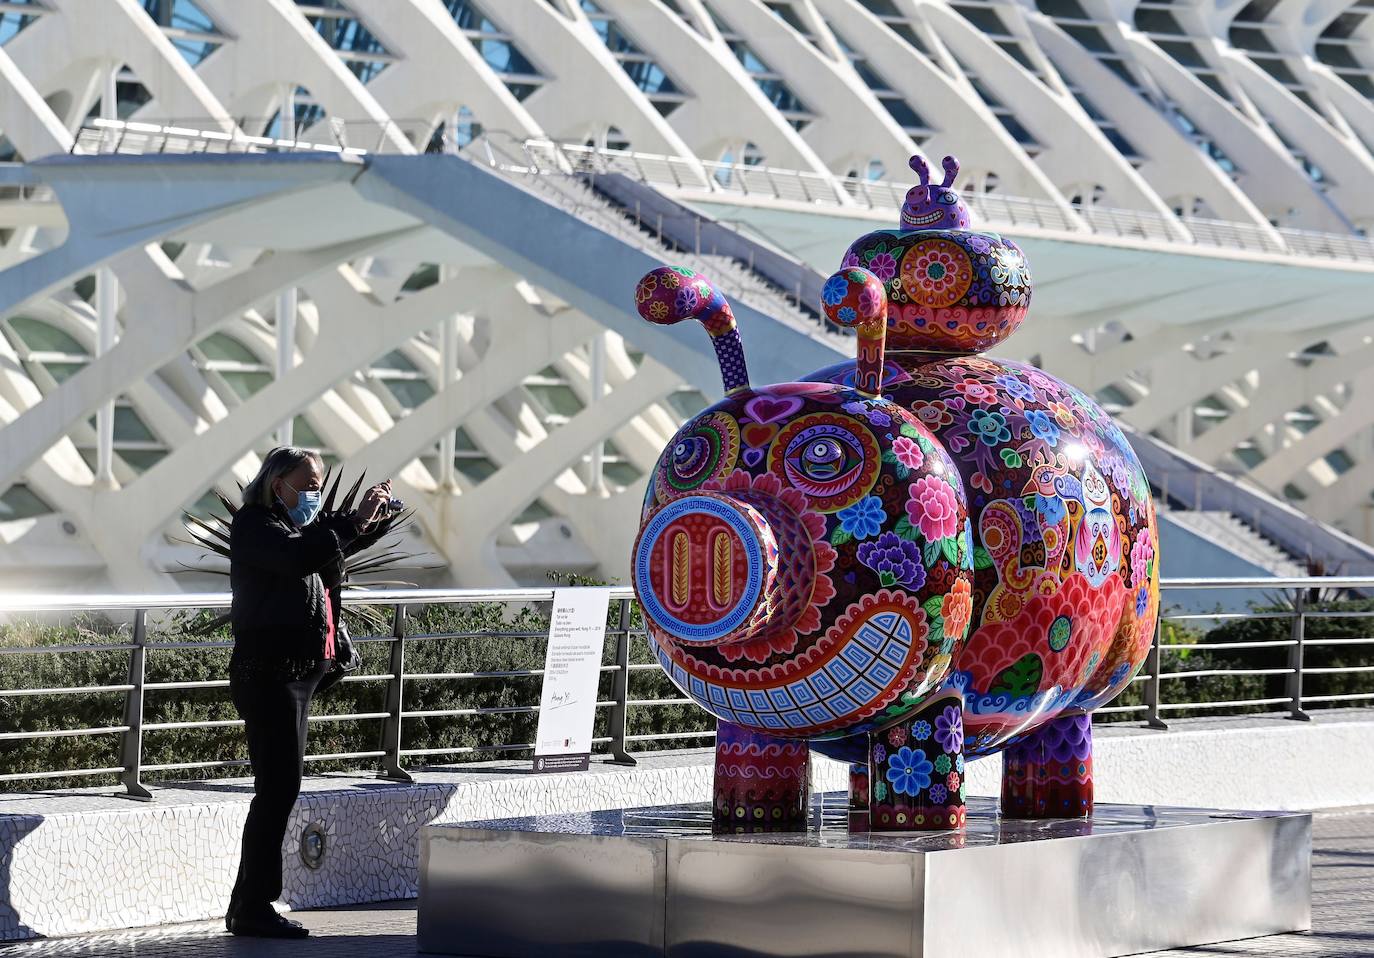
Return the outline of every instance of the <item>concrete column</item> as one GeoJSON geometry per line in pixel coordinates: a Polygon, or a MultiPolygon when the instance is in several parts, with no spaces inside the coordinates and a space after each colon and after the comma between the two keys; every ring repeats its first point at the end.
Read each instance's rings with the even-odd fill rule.
{"type": "MultiPolygon", "coordinates": [[[[606,384],[606,333],[602,330],[591,340],[589,377],[591,393],[590,406],[594,406],[600,403],[604,397],[606,384]]],[[[590,493],[598,496],[606,493],[604,478],[604,440],[598,440],[592,448],[590,458],[586,485],[590,493]]]]}
{"type": "MultiPolygon", "coordinates": [[[[276,311],[277,337],[276,378],[280,380],[294,367],[295,349],[295,332],[298,300],[296,287],[287,287],[278,294],[276,311]]],[[[295,140],[295,82],[285,85],[279,115],[279,138],[295,140]]],[[[277,444],[285,446],[293,445],[294,417],[287,417],[278,427],[277,444]]]]}
{"type": "MultiPolygon", "coordinates": [[[[438,329],[440,355],[439,374],[437,378],[437,390],[442,393],[457,379],[457,315],[446,315],[441,321],[438,329]]],[[[456,451],[456,429],[448,428],[441,433],[439,444],[439,474],[437,478],[440,489],[446,492],[452,492],[456,486],[454,455],[456,451]]],[[[439,271],[440,284],[452,278],[454,268],[440,264],[439,271]]]]}
{"type": "Polygon", "coordinates": [[[1182,448],[1191,442],[1194,436],[1194,409],[1190,404],[1178,410],[1175,419],[1175,446],[1182,448]]]}
{"type": "MultiPolygon", "coordinates": [[[[96,296],[97,330],[96,357],[104,356],[115,345],[118,301],[118,282],[112,270],[102,266],[96,273],[96,296]]],[[[97,463],[95,481],[96,487],[113,488],[115,484],[113,472],[114,397],[112,396],[97,408],[96,419],[97,447],[97,463]]],[[[113,63],[106,73],[101,101],[101,115],[103,119],[113,120],[118,118],[116,76],[121,64],[113,63]]]]}

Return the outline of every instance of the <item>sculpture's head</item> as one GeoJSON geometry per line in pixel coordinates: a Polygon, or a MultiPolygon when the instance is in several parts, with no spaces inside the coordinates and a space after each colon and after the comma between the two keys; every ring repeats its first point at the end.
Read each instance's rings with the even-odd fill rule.
{"type": "MultiPolygon", "coordinates": [[[[958,170],[957,159],[945,157],[945,183],[931,186],[926,164],[919,156],[910,160],[923,182],[909,191],[902,210],[900,230],[877,230],[859,238],[848,249],[840,269],[862,267],[878,278],[886,294],[888,310],[887,349],[894,351],[915,351],[940,355],[967,355],[988,349],[1011,335],[1024,319],[1030,303],[1031,281],[1025,256],[1015,243],[995,233],[971,230],[968,208],[950,186],[958,170]]],[[[822,296],[828,304],[831,292],[828,286],[822,296]]]]}
{"type": "Polygon", "coordinates": [[[656,465],[632,559],[633,578],[660,661],[682,690],[720,719],[798,738],[850,733],[913,708],[939,686],[966,628],[971,606],[972,542],[961,481],[951,459],[914,414],[880,397],[885,304],[881,283],[860,269],[847,276],[845,295],[826,313],[859,332],[860,350],[852,387],[821,382],[751,387],[730,307],[709,282],[690,271],[661,268],[643,277],[635,293],[642,317],[659,324],[698,318],[712,336],[727,391],[726,398],[695,416],[678,431],[656,465]]]}
{"type": "Polygon", "coordinates": [[[953,156],[945,156],[942,163],[945,174],[943,181],[937,185],[931,185],[929,168],[924,158],[918,155],[910,157],[909,166],[919,175],[920,183],[907,192],[900,218],[900,229],[907,230],[947,229],[967,230],[972,223],[969,210],[959,195],[952,187],[959,171],[959,160],[953,156]]]}

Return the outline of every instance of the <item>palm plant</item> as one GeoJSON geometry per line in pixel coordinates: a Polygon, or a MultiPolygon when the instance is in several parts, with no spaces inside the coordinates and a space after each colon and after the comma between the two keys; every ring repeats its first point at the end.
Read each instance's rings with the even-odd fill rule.
{"type": "MultiPolygon", "coordinates": [[[[377,587],[414,587],[416,583],[396,580],[374,580],[362,585],[353,581],[356,576],[368,575],[391,570],[403,559],[415,559],[417,555],[398,549],[400,538],[387,542],[380,553],[371,548],[384,537],[410,527],[415,511],[405,509],[385,514],[376,521],[380,524],[363,538],[354,541],[344,551],[345,559],[343,581],[359,591],[377,587]]],[[[183,525],[191,540],[175,540],[188,545],[198,545],[227,560],[232,559],[230,529],[233,518],[240,509],[216,489],[215,494],[228,515],[212,514],[205,519],[183,510],[183,525]]],[[[328,523],[351,515],[365,477],[364,471],[338,500],[342,471],[334,475],[332,465],[326,472],[323,483],[327,491],[316,522],[328,523]]],[[[390,625],[383,614],[367,606],[356,606],[350,609],[372,627],[385,628],[390,625]]],[[[230,615],[226,614],[190,629],[191,634],[210,634],[230,621],[230,615]]],[[[228,576],[227,568],[183,565],[181,572],[206,572],[228,576]]]]}

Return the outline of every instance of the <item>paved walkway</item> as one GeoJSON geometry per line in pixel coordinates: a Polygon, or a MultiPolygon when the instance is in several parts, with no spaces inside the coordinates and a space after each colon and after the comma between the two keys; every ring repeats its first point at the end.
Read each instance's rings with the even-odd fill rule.
{"type": "MultiPolygon", "coordinates": [[[[415,955],[415,901],[406,901],[295,913],[293,917],[307,925],[316,936],[309,942],[274,942],[233,938],[225,933],[221,922],[200,922],[104,935],[39,941],[0,946],[0,958],[37,958],[54,955],[63,958],[168,958],[193,954],[199,958],[287,958],[392,958],[415,955]]],[[[1314,824],[1313,883],[1313,930],[1309,932],[1153,953],[1146,958],[1374,958],[1374,812],[1319,815],[1314,824]]],[[[1030,949],[1015,958],[1037,958],[1030,949]]]]}

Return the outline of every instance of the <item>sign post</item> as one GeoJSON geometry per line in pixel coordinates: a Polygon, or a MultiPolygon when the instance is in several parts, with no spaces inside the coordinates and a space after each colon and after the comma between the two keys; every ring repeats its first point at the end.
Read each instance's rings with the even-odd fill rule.
{"type": "Polygon", "coordinates": [[[601,662],[603,655],[610,590],[605,588],[555,589],[546,657],[533,764],[535,772],[585,771],[589,765],[601,662]]]}

